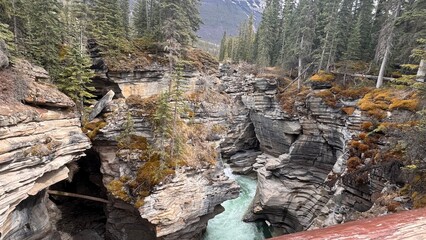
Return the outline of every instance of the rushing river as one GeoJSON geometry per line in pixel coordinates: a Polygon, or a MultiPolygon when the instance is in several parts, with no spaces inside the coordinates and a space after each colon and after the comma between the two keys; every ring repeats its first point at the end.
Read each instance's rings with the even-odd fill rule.
{"type": "Polygon", "coordinates": [[[241,188],[239,198],[224,202],[222,205],[225,209],[225,211],[209,221],[207,229],[203,239],[206,240],[260,240],[265,239],[261,227],[257,227],[255,223],[246,223],[242,221],[243,216],[250,204],[255,194],[256,188],[256,180],[254,180],[244,176],[235,176],[230,173],[230,169],[225,169],[225,171],[229,177],[236,179],[241,188]]]}

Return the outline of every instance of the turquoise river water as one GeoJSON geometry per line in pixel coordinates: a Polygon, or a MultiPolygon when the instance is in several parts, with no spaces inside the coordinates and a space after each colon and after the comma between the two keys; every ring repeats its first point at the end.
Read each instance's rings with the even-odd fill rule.
{"type": "Polygon", "coordinates": [[[205,234],[203,240],[261,240],[265,239],[263,232],[261,227],[254,223],[246,223],[242,221],[243,216],[250,204],[256,192],[256,180],[254,180],[244,176],[235,176],[230,173],[230,169],[225,169],[226,174],[230,177],[235,179],[239,184],[241,188],[239,198],[224,202],[222,205],[225,209],[225,211],[209,221],[207,229],[205,234]]]}

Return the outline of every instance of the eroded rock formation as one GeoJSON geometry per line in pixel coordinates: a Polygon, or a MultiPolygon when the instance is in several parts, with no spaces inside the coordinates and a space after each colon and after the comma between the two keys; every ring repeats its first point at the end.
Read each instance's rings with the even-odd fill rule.
{"type": "MultiPolygon", "coordinates": [[[[239,187],[235,182],[224,175],[222,162],[216,157],[216,151],[220,151],[224,162],[228,162],[237,174],[257,174],[258,187],[251,211],[246,216],[247,221],[268,220],[278,233],[288,233],[340,223],[349,212],[368,210],[374,203],[374,195],[382,191],[388,178],[386,169],[374,169],[363,174],[364,179],[346,178],[349,140],[360,133],[361,123],[369,119],[352,102],[342,103],[354,108],[350,114],[328,106],[316,93],[323,90],[312,89],[303,100],[295,102],[295,112],[289,113],[283,110],[277,97],[280,90],[279,81],[273,78],[257,77],[223,65],[219,72],[206,74],[195,69],[186,69],[182,74],[185,81],[185,102],[189,107],[182,115],[188,137],[185,142],[192,148],[186,154],[190,163],[175,166],[171,174],[151,188],[141,191],[141,183],[130,179],[138,179],[142,166],[147,165],[147,144],[154,144],[153,115],[155,108],[155,97],[167,89],[172,75],[171,70],[155,61],[130,69],[108,69],[96,51],[91,51],[98,77],[94,79],[98,97],[108,94],[97,106],[84,130],[91,140],[100,160],[103,185],[110,190],[106,212],[107,217],[106,238],[114,239],[200,239],[208,221],[222,210],[220,203],[238,196],[239,187]],[[126,146],[119,140],[127,130],[135,139],[126,146]],[[126,129],[131,119],[131,129],[126,129]]],[[[67,164],[79,158],[91,145],[89,139],[81,132],[79,116],[73,111],[74,103],[46,82],[48,77],[44,70],[22,61],[0,72],[0,79],[5,87],[0,97],[3,104],[0,108],[0,231],[2,238],[17,239],[30,235],[43,237],[50,233],[51,225],[45,218],[36,220],[30,217],[33,212],[45,217],[47,209],[45,188],[68,177],[67,164]]]]}
{"type": "Polygon", "coordinates": [[[371,121],[371,117],[356,108],[356,101],[341,102],[341,108],[330,107],[318,94],[322,89],[310,89],[301,100],[294,103],[295,112],[287,113],[279,103],[279,81],[275,78],[258,78],[225,68],[220,78],[223,89],[230,95],[239,110],[233,113],[249,127],[259,143],[259,148],[253,147],[255,145],[235,144],[235,136],[241,135],[252,136],[241,129],[228,132],[229,138],[222,143],[225,159],[237,170],[234,172],[246,174],[253,170],[257,172],[258,182],[257,193],[253,202],[253,210],[245,216],[247,221],[266,220],[271,224],[277,235],[337,224],[341,222],[352,213],[365,211],[371,208],[386,184],[395,183],[395,179],[391,180],[389,167],[368,169],[364,172],[347,174],[346,162],[349,157],[349,143],[362,132],[362,123],[371,121]],[[341,109],[346,106],[353,110],[349,114],[341,109]],[[234,146],[228,154],[229,146],[234,146]]]}
{"type": "MultiPolygon", "coordinates": [[[[224,175],[222,163],[217,159],[217,163],[201,162],[177,168],[175,173],[153,188],[140,206],[127,197],[128,192],[120,197],[118,193],[109,197],[111,203],[107,208],[107,237],[111,239],[141,239],[200,239],[207,225],[207,221],[223,210],[220,205],[224,201],[238,197],[239,187],[236,182],[224,175]]],[[[144,141],[152,142],[154,138],[152,120],[153,106],[149,105],[151,100],[168,88],[169,80],[172,75],[171,71],[154,64],[150,67],[139,68],[132,71],[117,70],[104,73],[102,69],[98,69],[99,76],[96,81],[107,81],[111,83],[106,86],[116,85],[116,99],[109,103],[101,115],[91,123],[104,125],[93,136],[94,148],[99,154],[101,160],[104,186],[109,186],[114,180],[126,178],[137,178],[138,172],[146,162],[142,156],[147,150],[143,147],[139,149],[130,149],[119,147],[119,138],[130,118],[132,122],[132,133],[144,141]]],[[[193,117],[183,120],[190,123],[199,130],[200,135],[194,137],[215,149],[223,137],[224,130],[229,123],[225,120],[231,115],[233,106],[229,104],[229,98],[224,94],[209,90],[219,80],[214,76],[208,76],[197,71],[190,70],[183,73],[185,85],[187,103],[190,107],[189,114],[193,117]]],[[[195,149],[188,158],[195,158],[197,153],[195,149]]],[[[245,137],[241,135],[241,141],[248,141],[245,137]]],[[[194,146],[196,140],[190,140],[194,146]]]]}
{"type": "Polygon", "coordinates": [[[68,171],[67,164],[74,161],[83,156],[86,149],[90,148],[91,144],[89,140],[80,128],[80,117],[74,110],[74,104],[68,97],[46,82],[48,78],[47,72],[43,69],[32,65],[25,61],[16,60],[13,67],[0,71],[0,81],[2,86],[0,114],[0,239],[24,239],[30,236],[36,239],[46,237],[51,229],[46,206],[47,197],[45,189],[58,182],[68,178],[68,171]]]}

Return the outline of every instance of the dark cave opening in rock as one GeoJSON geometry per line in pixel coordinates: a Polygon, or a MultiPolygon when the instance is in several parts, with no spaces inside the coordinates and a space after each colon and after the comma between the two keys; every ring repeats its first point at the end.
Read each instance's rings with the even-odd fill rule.
{"type": "MultiPolygon", "coordinates": [[[[62,196],[51,193],[49,199],[57,206],[56,211],[51,213],[51,217],[62,240],[63,239],[89,239],[93,240],[100,239],[104,239],[105,233],[106,218],[105,209],[105,203],[97,201],[89,200],[78,197],[62,196]]],[[[101,163],[98,154],[92,149],[86,151],[86,156],[68,166],[72,176],[72,181],[66,180],[60,182],[50,187],[51,192],[55,191],[93,197],[101,199],[107,199],[106,190],[102,183],[102,175],[100,171],[100,167],[101,163]]]]}

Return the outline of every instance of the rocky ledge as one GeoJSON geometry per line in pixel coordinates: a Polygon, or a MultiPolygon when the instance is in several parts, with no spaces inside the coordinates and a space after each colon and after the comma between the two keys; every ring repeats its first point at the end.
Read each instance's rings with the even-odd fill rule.
{"type": "Polygon", "coordinates": [[[40,239],[49,235],[51,228],[46,206],[47,196],[44,190],[53,184],[68,178],[68,170],[67,165],[84,155],[84,151],[92,145],[82,130],[79,116],[74,110],[74,104],[69,98],[47,82],[48,78],[47,72],[43,69],[32,65],[25,61],[15,60],[13,66],[0,71],[0,80],[2,87],[0,97],[0,224],[0,239],[25,239],[30,236],[34,239],[40,239]]]}
{"type": "MultiPolygon", "coordinates": [[[[169,68],[153,64],[142,68],[127,70],[113,69],[115,70],[98,69],[98,76],[94,81],[101,93],[111,90],[115,91],[115,99],[105,104],[105,109],[88,126],[88,134],[93,140],[94,148],[99,154],[104,185],[109,189],[109,202],[107,209],[107,238],[112,239],[189,239],[200,239],[207,226],[207,221],[223,210],[220,204],[239,195],[239,187],[235,181],[225,176],[222,163],[217,156],[218,147],[228,124],[226,120],[233,108],[224,94],[207,90],[218,82],[215,76],[208,76],[198,71],[185,69],[182,73],[185,91],[184,100],[188,108],[181,115],[181,134],[187,137],[184,144],[187,148],[183,163],[178,166],[178,160],[174,160],[174,166],[167,170],[173,172],[149,189],[136,188],[132,187],[142,174],[146,174],[143,169],[156,162],[145,155],[156,146],[156,135],[153,118],[159,96],[168,86],[170,79],[173,75],[169,68]],[[128,145],[121,143],[124,136],[132,139],[128,145]],[[108,82],[105,88],[100,87],[104,82],[108,82]],[[128,136],[122,135],[127,131],[128,136]]],[[[161,171],[157,168],[151,171],[161,171]]]]}

